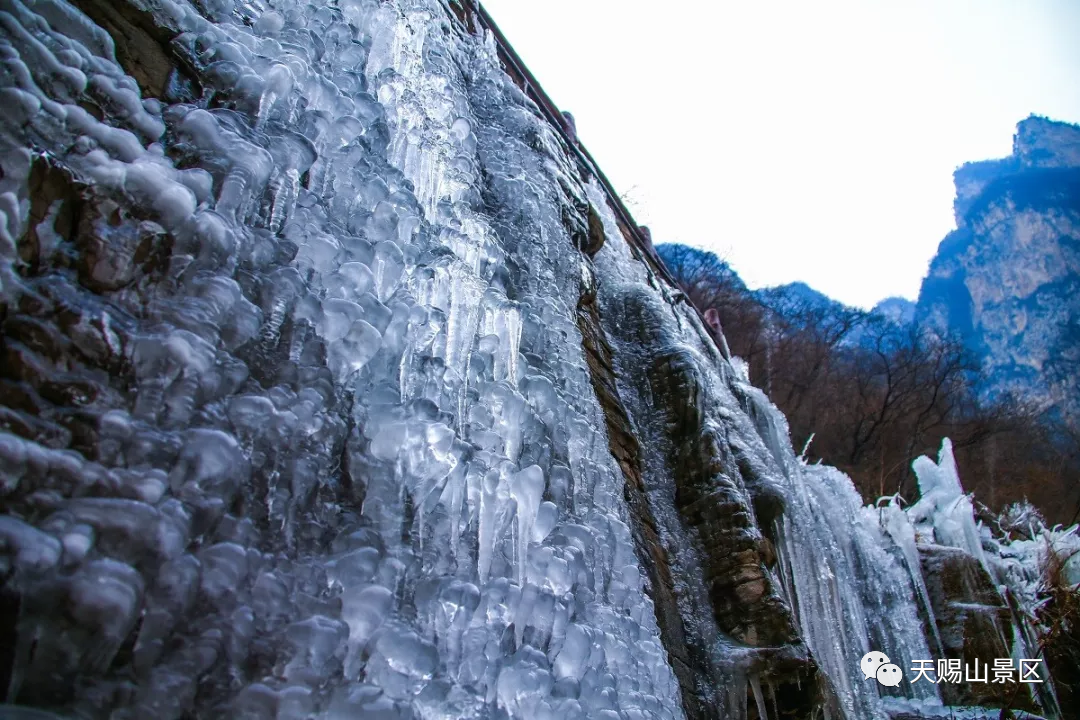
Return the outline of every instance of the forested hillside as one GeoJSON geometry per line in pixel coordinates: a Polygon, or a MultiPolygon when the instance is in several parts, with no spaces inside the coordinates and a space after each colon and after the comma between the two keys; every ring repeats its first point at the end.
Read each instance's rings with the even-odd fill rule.
{"type": "Polygon", "coordinates": [[[952,438],[965,484],[979,502],[996,511],[1027,498],[1052,522],[1073,523],[1080,508],[1080,488],[1076,488],[1077,440],[1037,406],[1011,396],[979,397],[979,361],[960,339],[909,321],[896,312],[862,311],[831,300],[803,285],[798,284],[751,292],[729,265],[715,254],[680,245],[659,245],[657,251],[691,300],[723,333],[733,355],[744,359],[752,382],[766,391],[788,418],[795,448],[805,447],[807,458],[833,464],[851,475],[867,503],[897,492],[910,503],[917,492],[910,462],[920,455],[933,452],[945,437],[952,438]]]}

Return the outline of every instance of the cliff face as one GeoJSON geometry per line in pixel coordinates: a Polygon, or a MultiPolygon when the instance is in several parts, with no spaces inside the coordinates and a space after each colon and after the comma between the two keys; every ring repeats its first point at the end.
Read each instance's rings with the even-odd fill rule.
{"type": "Polygon", "coordinates": [[[674,294],[649,249],[594,187],[599,176],[502,46],[496,47],[477,8],[423,0],[302,3],[15,2],[0,14],[6,61],[2,73],[2,433],[2,687],[6,701],[92,718],[598,717],[719,717],[768,696],[784,711],[808,718],[824,701],[819,678],[772,572],[777,560],[755,519],[754,502],[776,492],[763,472],[739,471],[726,433],[745,438],[744,467],[766,467],[768,454],[743,412],[731,430],[698,437],[721,406],[683,350],[642,337],[641,356],[617,356],[606,334],[618,329],[600,307],[647,301],[656,325],[698,323],[688,342],[723,363],[692,310],[672,308],[674,294]],[[654,410],[628,413],[615,367],[671,394],[654,411],[691,445],[654,462],[636,434],[654,410]],[[657,520],[648,491],[692,471],[669,526],[657,520]],[[674,574],[700,552],[709,591],[690,615],[684,580],[674,574]],[[636,266],[639,286],[613,297],[614,271],[636,266]],[[721,652],[716,640],[758,651],[721,652]],[[680,400],[693,390],[710,411],[680,400]]]}
{"type": "Polygon", "coordinates": [[[871,646],[903,663],[930,653],[920,621],[918,558],[901,555],[843,474],[797,460],[783,418],[724,355],[559,115],[478,7],[432,0],[302,2],[11,0],[0,13],[0,168],[0,498],[0,688],[5,702],[79,718],[760,718],[885,718],[884,693],[935,704],[933,685],[884,690],[855,673],[871,646]]]}
{"type": "Polygon", "coordinates": [[[1033,117],[1018,124],[1011,158],[968,164],[955,171],[957,229],[943,240],[922,285],[916,314],[919,321],[961,335],[981,359],[985,380],[984,391],[991,397],[1008,391],[1059,408],[1076,418],[1075,369],[1064,368],[1063,362],[1074,362],[1080,338],[1075,324],[1080,316],[1080,127],[1033,117]]]}

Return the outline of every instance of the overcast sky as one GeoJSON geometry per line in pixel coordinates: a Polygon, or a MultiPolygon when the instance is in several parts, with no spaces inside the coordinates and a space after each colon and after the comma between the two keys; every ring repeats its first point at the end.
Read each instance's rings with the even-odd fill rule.
{"type": "Polygon", "coordinates": [[[846,303],[867,307],[888,295],[914,298],[938,243],[952,227],[952,171],[963,162],[1008,155],[1016,123],[1032,113],[1080,123],[1080,0],[827,0],[776,2],[756,0],[481,0],[555,103],[575,115],[580,136],[641,224],[650,225],[655,242],[676,241],[718,251],[753,288],[800,280],[846,303]]]}

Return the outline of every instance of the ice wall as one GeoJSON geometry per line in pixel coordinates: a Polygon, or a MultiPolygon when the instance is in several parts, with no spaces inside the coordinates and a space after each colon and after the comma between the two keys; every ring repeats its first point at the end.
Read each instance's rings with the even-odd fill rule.
{"type": "MultiPolygon", "coordinates": [[[[859,660],[869,650],[879,650],[903,668],[909,668],[914,658],[932,658],[919,616],[915,583],[898,546],[886,536],[876,512],[862,506],[861,498],[849,478],[832,467],[802,463],[792,452],[785,419],[759,389],[746,388],[751,411],[787,483],[787,510],[779,522],[779,550],[785,583],[794,602],[804,638],[832,681],[836,704],[845,717],[885,717],[879,696],[887,691],[858,672],[859,660]]],[[[934,684],[903,684],[900,689],[929,704],[940,703],[934,684]]]]}
{"type": "MultiPolygon", "coordinates": [[[[975,559],[994,589],[991,593],[1005,610],[1005,621],[994,617],[991,625],[1001,637],[1001,646],[1015,658],[1042,658],[1042,677],[1048,673],[1039,638],[1044,636],[1045,628],[1040,628],[1040,608],[1047,600],[1045,573],[1050,552],[1066,559],[1063,580],[1070,582],[1075,571],[1080,543],[1077,539],[1077,526],[1067,529],[1046,527],[1029,506],[1015,508],[998,519],[999,530],[1011,529],[1020,533],[1016,538],[996,534],[976,519],[972,499],[964,493],[950,440],[945,438],[936,462],[923,455],[912,463],[919,481],[920,499],[902,515],[911,529],[907,532],[925,543],[957,548],[975,559]]],[[[1025,688],[1049,718],[1062,716],[1052,678],[1043,677],[1047,682],[1025,688]]]]}
{"type": "MultiPolygon", "coordinates": [[[[846,476],[796,459],[782,415],[737,371],[686,299],[660,277],[647,247],[630,243],[589,168],[501,67],[500,49],[461,9],[436,0],[196,0],[8,0],[0,6],[0,318],[4,327],[0,374],[0,638],[0,679],[7,701],[83,718],[649,718],[884,717],[879,685],[856,674],[864,651],[879,649],[901,664],[931,654],[917,617],[928,608],[911,527],[896,508],[864,509],[846,476]],[[619,455],[613,427],[629,435],[633,458],[619,455]]],[[[934,704],[933,686],[920,685],[913,700],[934,704]]]]}
{"type": "Polygon", "coordinates": [[[682,708],[629,532],[620,471],[612,459],[573,313],[589,271],[570,237],[583,220],[583,184],[558,137],[500,68],[490,38],[469,34],[437,0],[82,2],[97,21],[125,31],[113,37],[65,0],[8,0],[1,9],[0,264],[5,316],[4,431],[0,434],[4,602],[14,646],[7,657],[7,700],[86,717],[352,718],[367,717],[677,718],[682,708]]]}

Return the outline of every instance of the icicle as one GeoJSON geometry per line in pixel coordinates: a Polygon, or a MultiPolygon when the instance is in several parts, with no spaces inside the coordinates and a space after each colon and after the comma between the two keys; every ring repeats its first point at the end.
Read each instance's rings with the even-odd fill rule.
{"type": "Polygon", "coordinates": [[[926,613],[932,633],[938,657],[945,657],[944,648],[941,640],[936,617],[929,596],[919,557],[914,528],[910,522],[907,515],[899,506],[897,497],[892,497],[885,506],[879,508],[881,524],[893,541],[900,549],[910,577],[915,587],[924,612],[926,613]]]}
{"type": "Polygon", "coordinates": [[[519,585],[524,587],[528,548],[545,486],[543,472],[539,466],[533,465],[524,469],[510,479],[510,493],[517,504],[517,550],[516,565],[519,585]]]}
{"type": "Polygon", "coordinates": [[[760,679],[758,673],[752,673],[749,678],[758,714],[759,720],[768,720],[765,702],[760,683],[760,679]]]}

